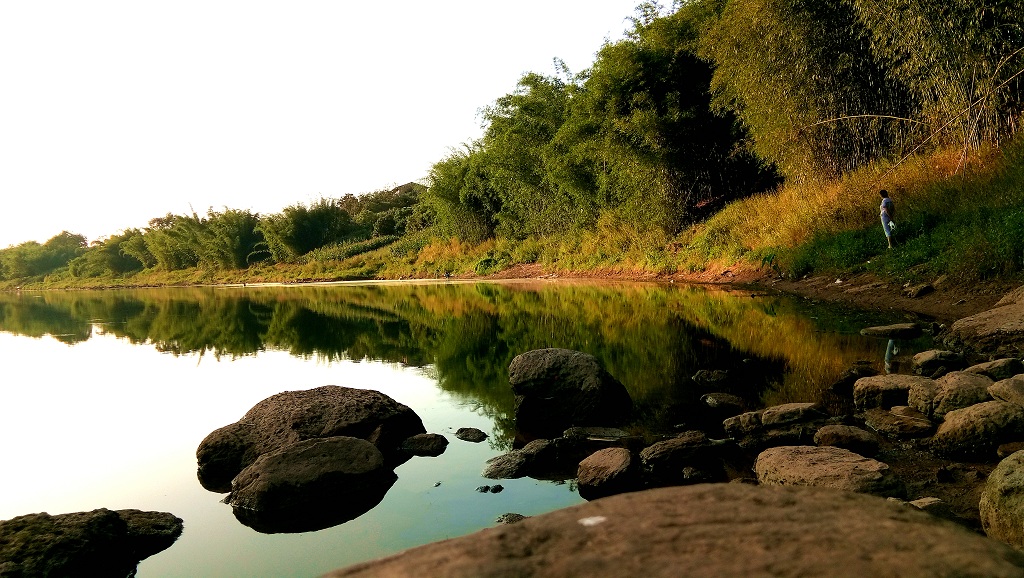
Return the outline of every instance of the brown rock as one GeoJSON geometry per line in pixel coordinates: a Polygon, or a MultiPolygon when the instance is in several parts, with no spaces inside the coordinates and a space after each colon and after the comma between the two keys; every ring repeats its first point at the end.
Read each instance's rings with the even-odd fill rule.
{"type": "Polygon", "coordinates": [[[859,455],[844,449],[827,446],[783,446],[769,449],[758,455],[754,467],[759,483],[766,485],[791,485],[824,487],[883,496],[902,497],[906,496],[906,488],[885,463],[859,455]]]}
{"type": "Polygon", "coordinates": [[[992,380],[986,376],[962,371],[953,371],[936,380],[936,386],[932,417],[937,421],[944,417],[948,412],[991,400],[988,389],[992,384],[992,380]]]}
{"type": "Polygon", "coordinates": [[[761,415],[761,423],[764,428],[773,428],[799,422],[808,422],[827,419],[828,416],[821,410],[819,405],[814,403],[788,403],[771,407],[764,409],[761,415]]]}
{"type": "Polygon", "coordinates": [[[1024,406],[1024,375],[1016,375],[1016,376],[998,381],[991,385],[988,389],[988,393],[995,399],[1015,404],[1020,406],[1024,406]]]}
{"type": "Polygon", "coordinates": [[[481,442],[487,439],[488,435],[480,429],[474,428],[459,428],[454,434],[457,439],[464,441],[475,443],[481,442]]]}
{"type": "Polygon", "coordinates": [[[875,435],[858,427],[834,424],[824,426],[818,430],[814,437],[815,444],[819,446],[830,446],[842,448],[867,457],[872,457],[878,453],[879,447],[879,440],[875,435]]]}
{"type": "Polygon", "coordinates": [[[637,463],[630,451],[624,448],[607,448],[596,452],[579,463],[577,475],[578,490],[581,497],[591,500],[638,489],[640,485],[637,463]]]}
{"type": "Polygon", "coordinates": [[[1003,380],[1019,374],[1024,374],[1024,365],[1018,358],[1004,358],[975,365],[968,368],[964,371],[988,376],[995,381],[1003,380]]]}
{"type": "Polygon", "coordinates": [[[999,301],[994,308],[954,322],[943,338],[944,343],[953,349],[962,349],[983,354],[993,354],[1020,358],[1024,353],[1024,286],[1012,292],[999,301]]]}
{"type": "Polygon", "coordinates": [[[886,409],[895,405],[907,405],[909,392],[914,385],[922,383],[923,377],[898,374],[885,374],[858,379],[854,385],[854,400],[856,408],[861,411],[872,408],[881,408],[886,409]]]}
{"type": "Polygon", "coordinates": [[[599,576],[610,578],[711,577],[733,576],[814,577],[916,576],[1021,577],[1024,554],[956,525],[908,507],[871,496],[810,487],[766,487],[737,484],[710,484],[621,494],[457,538],[412,549],[384,559],[364,563],[328,574],[332,577],[371,577],[444,576],[450,578],[572,577],[599,576]]]}
{"type": "Polygon", "coordinates": [[[987,479],[982,494],[979,506],[983,530],[987,535],[1018,548],[1024,548],[1024,526],[1021,522],[1024,518],[1024,452],[1016,452],[1000,462],[987,479]]]}
{"type": "Polygon", "coordinates": [[[905,406],[896,406],[889,411],[876,408],[864,412],[863,417],[868,428],[888,438],[902,440],[925,437],[931,434],[935,428],[934,424],[921,413],[914,410],[916,415],[907,415],[906,409],[912,409],[905,406]]]}
{"type": "Polygon", "coordinates": [[[1018,441],[1024,433],[1024,407],[1000,401],[991,401],[948,412],[930,442],[932,451],[942,456],[954,459],[989,458],[995,455],[995,451],[999,445],[1012,441],[1018,441]]]}

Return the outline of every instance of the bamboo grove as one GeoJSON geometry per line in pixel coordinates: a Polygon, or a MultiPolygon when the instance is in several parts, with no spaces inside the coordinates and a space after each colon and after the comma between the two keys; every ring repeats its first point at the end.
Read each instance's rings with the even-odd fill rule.
{"type": "Polygon", "coordinates": [[[834,0],[688,0],[665,7],[652,3],[639,5],[624,39],[601,46],[590,69],[572,72],[556,59],[554,74],[526,73],[515,89],[481,110],[482,137],[458,146],[432,166],[426,187],[412,184],[387,191],[290,206],[271,216],[236,210],[158,217],[143,230],[128,230],[88,245],[83,237],[64,232],[43,244],[26,243],[0,251],[0,280],[61,273],[75,277],[123,276],[146,269],[171,270],[188,268],[239,269],[259,263],[288,263],[339,258],[391,245],[396,256],[414,253],[433,240],[535,242],[611,226],[657,237],[663,244],[737,199],[772,191],[782,184],[841,177],[871,164],[890,163],[922,151],[958,146],[964,153],[1005,143],[1017,130],[1021,112],[1021,80],[1024,70],[1024,0],[834,0]]]}

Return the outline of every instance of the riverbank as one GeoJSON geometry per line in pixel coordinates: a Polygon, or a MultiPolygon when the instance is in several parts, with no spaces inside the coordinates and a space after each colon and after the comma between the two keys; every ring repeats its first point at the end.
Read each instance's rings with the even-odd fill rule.
{"type": "Polygon", "coordinates": [[[740,263],[729,265],[712,265],[700,272],[659,275],[644,272],[636,273],[613,271],[549,272],[539,265],[519,265],[479,279],[558,278],[581,278],[677,282],[722,285],[751,286],[761,289],[770,289],[798,295],[814,300],[844,303],[865,309],[904,312],[912,316],[923,316],[940,323],[948,323],[989,309],[1005,295],[1020,285],[1018,281],[1000,280],[966,283],[957,283],[940,277],[928,284],[907,285],[869,273],[862,273],[838,277],[824,276],[811,276],[800,279],[788,279],[771,271],[740,263]],[[913,296],[911,290],[925,286],[930,288],[920,289],[920,294],[913,296]]]}

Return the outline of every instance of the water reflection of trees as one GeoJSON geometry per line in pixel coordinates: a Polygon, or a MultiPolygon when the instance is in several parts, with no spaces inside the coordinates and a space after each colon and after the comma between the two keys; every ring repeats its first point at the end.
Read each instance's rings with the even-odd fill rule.
{"type": "Polygon", "coordinates": [[[822,387],[857,359],[878,359],[877,345],[844,328],[846,316],[816,315],[791,300],[699,288],[644,284],[589,284],[519,283],[511,284],[394,284],[237,288],[197,288],[0,294],[0,330],[36,337],[49,334],[71,343],[88,339],[94,331],[154,346],[171,354],[208,353],[218,356],[248,356],[267,349],[286,350],[297,356],[326,359],[381,360],[414,367],[433,366],[440,388],[495,419],[499,436],[511,436],[512,395],[507,385],[507,367],[516,354],[541,347],[561,347],[589,352],[626,385],[645,418],[667,423],[680,418],[672,408],[691,406],[703,391],[691,378],[698,369],[729,369],[734,379],[722,386],[754,403],[817,399],[822,387]],[[821,326],[827,316],[831,326],[821,326]]]}

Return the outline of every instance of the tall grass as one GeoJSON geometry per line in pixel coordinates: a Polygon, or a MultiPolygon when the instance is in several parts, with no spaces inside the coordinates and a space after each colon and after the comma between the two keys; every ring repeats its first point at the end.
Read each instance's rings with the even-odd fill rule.
{"type": "Polygon", "coordinates": [[[1024,265],[1024,143],[1017,142],[1000,151],[984,151],[964,160],[956,149],[910,159],[898,166],[874,166],[834,182],[807,182],[788,185],[775,192],[738,201],[681,237],[686,260],[702,264],[714,259],[743,260],[771,267],[794,278],[814,273],[871,271],[903,279],[946,273],[965,281],[1020,274],[1024,265]],[[878,219],[879,189],[889,189],[896,203],[897,247],[889,251],[878,219]]]}

